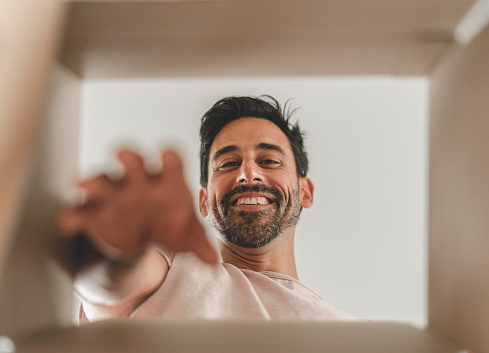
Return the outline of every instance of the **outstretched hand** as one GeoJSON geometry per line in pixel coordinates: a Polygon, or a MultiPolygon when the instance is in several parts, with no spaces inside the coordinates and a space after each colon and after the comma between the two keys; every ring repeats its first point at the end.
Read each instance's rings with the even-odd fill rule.
{"type": "Polygon", "coordinates": [[[129,258],[138,254],[150,243],[154,243],[170,251],[191,251],[204,261],[211,264],[216,263],[218,258],[215,250],[206,238],[205,232],[195,213],[192,197],[184,179],[182,160],[174,151],[166,151],[161,154],[163,168],[159,174],[150,174],[145,170],[143,158],[132,150],[121,150],[118,155],[126,173],[121,180],[112,180],[105,174],[80,182],[79,186],[85,190],[85,202],[80,206],[62,211],[58,218],[58,227],[63,234],[85,233],[104,253],[111,253],[116,256],[129,258]]]}

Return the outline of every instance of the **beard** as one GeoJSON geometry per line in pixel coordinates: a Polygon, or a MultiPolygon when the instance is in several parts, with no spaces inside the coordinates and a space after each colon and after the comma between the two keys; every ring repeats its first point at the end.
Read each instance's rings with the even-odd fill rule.
{"type": "Polygon", "coordinates": [[[286,203],[282,194],[274,188],[262,184],[258,184],[253,186],[240,185],[229,192],[224,196],[222,200],[211,206],[208,200],[207,207],[211,225],[228,241],[237,246],[247,248],[259,248],[269,243],[276,238],[286,229],[296,225],[299,219],[301,210],[300,203],[299,188],[293,191],[292,196],[286,203]],[[274,202],[271,207],[258,211],[232,210],[230,201],[234,195],[245,192],[263,192],[274,196],[274,202]]]}

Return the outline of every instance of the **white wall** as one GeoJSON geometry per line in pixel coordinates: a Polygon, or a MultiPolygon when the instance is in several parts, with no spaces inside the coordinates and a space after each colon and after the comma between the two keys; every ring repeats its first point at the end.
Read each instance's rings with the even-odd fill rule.
{"type": "Polygon", "coordinates": [[[81,136],[81,169],[85,175],[107,168],[116,147],[129,142],[154,153],[162,145],[177,145],[185,156],[188,181],[196,195],[199,187],[198,162],[198,130],[200,117],[214,102],[225,96],[270,94],[282,102],[293,97],[293,106],[302,107],[296,114],[308,134],[306,142],[311,162],[310,175],[316,186],[315,205],[304,212],[296,236],[297,262],[301,281],[333,304],[360,317],[376,320],[392,320],[422,325],[426,324],[426,223],[428,82],[425,78],[351,77],[283,78],[184,79],[84,81],[81,136]]]}

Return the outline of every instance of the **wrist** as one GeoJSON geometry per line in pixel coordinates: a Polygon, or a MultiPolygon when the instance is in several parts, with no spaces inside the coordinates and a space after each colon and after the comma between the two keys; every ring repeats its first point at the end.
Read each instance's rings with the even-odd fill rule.
{"type": "Polygon", "coordinates": [[[76,270],[82,270],[88,266],[92,265],[101,261],[109,261],[120,267],[126,267],[129,269],[133,267],[139,262],[146,252],[146,248],[142,247],[133,251],[128,251],[119,249],[98,238],[91,238],[84,234],[78,234],[75,239],[75,266],[76,270]]]}

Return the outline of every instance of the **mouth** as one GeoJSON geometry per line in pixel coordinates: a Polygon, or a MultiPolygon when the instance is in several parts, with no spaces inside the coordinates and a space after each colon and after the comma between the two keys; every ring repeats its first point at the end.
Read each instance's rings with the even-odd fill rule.
{"type": "Polygon", "coordinates": [[[236,207],[242,209],[248,210],[261,209],[269,206],[273,204],[274,200],[269,196],[261,194],[248,194],[244,195],[239,195],[232,200],[231,205],[232,207],[236,207]]]}

